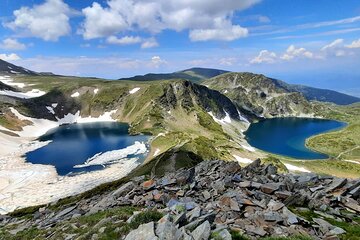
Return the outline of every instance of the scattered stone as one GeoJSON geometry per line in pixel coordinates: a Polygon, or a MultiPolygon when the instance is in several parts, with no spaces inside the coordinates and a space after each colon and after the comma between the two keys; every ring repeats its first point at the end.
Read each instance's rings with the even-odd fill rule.
{"type": "Polygon", "coordinates": [[[272,183],[269,183],[261,185],[261,188],[260,186],[261,191],[265,192],[263,193],[271,194],[277,190],[279,189],[279,184],[272,183]]]}
{"type": "Polygon", "coordinates": [[[325,191],[327,192],[331,192],[337,189],[342,187],[347,183],[347,179],[339,178],[335,178],[331,184],[331,185],[327,187],[325,191]]]}
{"type": "Polygon", "coordinates": [[[158,240],[159,238],[155,235],[154,228],[154,222],[150,222],[145,224],[140,225],[137,229],[133,230],[126,236],[125,240],[158,240]]]}
{"type": "Polygon", "coordinates": [[[75,239],[79,237],[68,234],[69,230],[82,231],[90,227],[86,224],[81,224],[69,220],[125,205],[138,206],[141,210],[135,213],[128,219],[122,219],[106,214],[93,228],[97,233],[87,236],[88,239],[98,239],[112,228],[108,228],[109,224],[115,224],[114,232],[119,233],[125,230],[122,226],[125,221],[129,223],[140,213],[148,209],[155,209],[164,215],[157,223],[152,222],[141,225],[126,236],[121,238],[129,240],[136,239],[168,239],[183,240],[206,239],[231,239],[230,229],[247,235],[252,239],[260,238],[266,236],[279,236],[308,235],[315,239],[325,239],[329,240],[340,239],[346,230],[332,225],[323,219],[333,219],[351,223],[351,219],[360,213],[359,199],[360,189],[360,180],[340,179],[333,177],[321,177],[315,174],[279,174],[272,165],[262,166],[259,161],[255,161],[245,168],[241,168],[238,164],[220,161],[204,161],[191,169],[181,169],[176,172],[167,172],[162,178],[156,178],[146,181],[144,176],[133,179],[114,190],[80,199],[74,206],[65,206],[59,210],[53,210],[47,206],[39,209],[29,218],[23,219],[7,216],[0,216],[0,228],[5,226],[14,234],[25,229],[35,227],[47,230],[47,239],[53,239],[55,233],[51,230],[56,226],[60,226],[60,238],[75,239]],[[298,216],[289,210],[289,206],[295,207],[300,212],[312,211],[320,217],[310,222],[298,216]]]}
{"type": "Polygon", "coordinates": [[[150,190],[154,188],[155,186],[155,182],[152,178],[151,180],[145,181],[143,184],[143,188],[146,190],[150,190]]]}
{"type": "Polygon", "coordinates": [[[211,227],[209,221],[205,221],[205,222],[198,226],[191,234],[194,240],[208,240],[210,236],[211,232],[211,227]]]}
{"type": "Polygon", "coordinates": [[[136,187],[134,183],[131,181],[127,183],[126,183],[112,193],[113,196],[116,197],[120,197],[125,195],[136,187]]]}

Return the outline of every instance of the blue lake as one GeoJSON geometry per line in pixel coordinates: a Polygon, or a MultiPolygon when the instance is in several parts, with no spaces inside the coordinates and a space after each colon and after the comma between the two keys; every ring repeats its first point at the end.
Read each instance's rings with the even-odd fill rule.
{"type": "Polygon", "coordinates": [[[341,128],[347,125],[345,123],[331,120],[304,118],[275,118],[265,120],[251,124],[249,128],[245,133],[248,143],[253,146],[259,149],[272,153],[286,156],[299,159],[324,159],[328,157],[327,155],[313,151],[305,147],[305,143],[306,139],[314,135],[341,128]]]}
{"type": "MultiPolygon", "coordinates": [[[[47,145],[32,152],[28,152],[25,157],[29,163],[54,165],[59,175],[65,175],[71,173],[99,170],[105,167],[105,164],[94,165],[74,168],[74,166],[83,164],[90,158],[97,154],[125,148],[132,145],[136,142],[148,142],[149,136],[142,135],[132,136],[128,134],[128,124],[110,122],[106,122],[102,123],[89,123],[64,125],[51,130],[39,138],[40,141],[47,141],[51,140],[52,142],[47,145]]],[[[129,158],[136,157],[141,161],[146,157],[146,153],[136,154],[135,153],[125,156],[129,158]]]]}

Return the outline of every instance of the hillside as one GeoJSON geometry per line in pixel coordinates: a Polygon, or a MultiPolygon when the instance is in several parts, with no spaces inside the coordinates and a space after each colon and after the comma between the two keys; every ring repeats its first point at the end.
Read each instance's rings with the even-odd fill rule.
{"type": "Polygon", "coordinates": [[[6,74],[20,74],[33,75],[37,75],[39,74],[35,72],[24,68],[22,67],[17,66],[8,62],[4,61],[0,59],[0,73],[1,75],[6,74]]]}
{"type": "Polygon", "coordinates": [[[312,105],[299,93],[290,91],[263,75],[248,73],[228,73],[203,81],[202,84],[212,89],[219,91],[231,99],[236,104],[239,109],[243,109],[249,111],[259,117],[263,117],[267,118],[285,116],[313,116],[312,105]]]}
{"type": "Polygon", "coordinates": [[[220,75],[228,72],[229,71],[215,69],[201,68],[190,68],[192,69],[187,69],[185,70],[172,73],[157,74],[151,73],[144,75],[140,75],[132,77],[118,79],[121,80],[144,81],[164,80],[177,79],[183,79],[188,80],[193,82],[197,82],[202,80],[220,75]]]}
{"type": "MultiPolygon", "coordinates": [[[[360,98],[352,96],[332,90],[322,89],[301,85],[289,84],[283,81],[271,78],[267,78],[273,82],[273,83],[289,92],[298,92],[302,94],[308,101],[314,101],[329,102],[334,103],[340,105],[346,105],[358,102],[360,102],[360,98]]],[[[166,80],[185,79],[193,82],[197,82],[206,81],[207,79],[216,77],[223,74],[229,73],[229,71],[221,70],[217,69],[201,68],[193,68],[185,70],[171,73],[158,74],[152,73],[143,75],[139,75],[132,77],[118,79],[121,80],[146,81],[162,80],[166,80]]]]}
{"type": "Polygon", "coordinates": [[[226,161],[205,161],[189,169],[167,172],[163,175],[148,179],[142,175],[133,175],[113,183],[104,185],[93,190],[52,204],[25,209],[14,212],[9,216],[2,216],[0,223],[0,235],[5,239],[115,239],[136,240],[141,239],[178,240],[182,239],[205,240],[211,239],[222,240],[240,239],[287,240],[332,239],[358,239],[360,208],[358,202],[360,194],[360,182],[355,180],[318,176],[313,174],[299,175],[279,173],[277,167],[271,164],[261,164],[260,159],[242,169],[236,162],[226,163],[226,161]]]}
{"type": "Polygon", "coordinates": [[[290,84],[283,82],[285,81],[276,80],[274,79],[275,82],[281,86],[289,91],[294,92],[298,92],[302,93],[307,100],[312,101],[330,102],[333,103],[340,105],[347,105],[352,104],[358,102],[360,102],[360,98],[352,96],[342,93],[331,90],[315,88],[307,86],[302,85],[290,84]]]}

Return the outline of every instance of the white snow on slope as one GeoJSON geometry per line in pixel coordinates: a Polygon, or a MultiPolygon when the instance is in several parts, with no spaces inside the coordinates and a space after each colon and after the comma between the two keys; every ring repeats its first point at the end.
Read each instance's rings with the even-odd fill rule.
{"type": "Polygon", "coordinates": [[[1,82],[7,85],[12,86],[18,87],[20,88],[24,88],[26,85],[23,83],[18,83],[14,82],[12,78],[9,77],[11,76],[0,76],[0,82],[1,82]]]}
{"type": "Polygon", "coordinates": [[[225,111],[226,116],[223,119],[219,119],[214,116],[212,112],[208,112],[209,115],[213,117],[211,118],[213,118],[215,122],[217,122],[221,124],[224,124],[231,123],[231,119],[229,114],[225,111]]]}
{"type": "Polygon", "coordinates": [[[52,108],[56,108],[58,105],[58,103],[55,103],[51,104],[52,108]]]}
{"type": "Polygon", "coordinates": [[[46,106],[46,109],[51,113],[55,115],[54,109],[52,107],[48,106],[46,106]]]}
{"type": "Polygon", "coordinates": [[[309,173],[312,172],[306,169],[306,168],[294,166],[295,165],[287,164],[286,163],[284,164],[289,171],[293,171],[304,172],[309,173]]]}
{"type": "Polygon", "coordinates": [[[344,161],[356,164],[360,164],[360,162],[352,160],[344,160],[344,161]]]}
{"type": "Polygon", "coordinates": [[[76,98],[80,96],[80,93],[78,92],[76,92],[71,95],[72,98],[76,98]]]}
{"type": "Polygon", "coordinates": [[[144,154],[147,150],[146,145],[137,141],[132,145],[122,149],[110,151],[103,153],[99,153],[95,155],[87,160],[86,160],[84,164],[75,165],[74,168],[79,168],[96,165],[103,165],[118,162],[125,160],[126,160],[129,155],[133,155],[144,154]]]}
{"type": "Polygon", "coordinates": [[[18,118],[21,120],[27,120],[32,122],[34,124],[30,125],[24,126],[22,131],[12,131],[22,137],[38,137],[44,134],[49,130],[64,124],[79,123],[102,122],[116,121],[110,116],[118,110],[106,112],[98,117],[84,117],[84,118],[80,116],[80,110],[74,115],[70,113],[66,115],[62,118],[57,118],[57,121],[52,121],[45,119],[40,119],[28,117],[21,114],[14,108],[10,108],[11,112],[18,118]]]}
{"type": "Polygon", "coordinates": [[[243,163],[248,164],[254,162],[252,160],[247,158],[243,158],[239,156],[235,155],[233,155],[236,160],[240,163],[243,163]]]}
{"type": "Polygon", "coordinates": [[[133,94],[140,90],[140,88],[138,87],[134,88],[128,92],[131,94],[133,94]]]}
{"type": "Polygon", "coordinates": [[[251,146],[241,145],[243,148],[251,152],[255,152],[256,151],[255,148],[254,148],[251,146]]]}
{"type": "Polygon", "coordinates": [[[47,93],[38,89],[33,89],[33,90],[26,92],[16,92],[8,90],[0,90],[0,95],[4,95],[14,97],[25,99],[27,99],[39,97],[47,93]]]}
{"type": "Polygon", "coordinates": [[[99,90],[100,89],[94,89],[94,94],[97,94],[99,90]]]}
{"type": "Polygon", "coordinates": [[[38,137],[44,134],[50,129],[59,126],[57,122],[44,119],[39,119],[27,117],[21,114],[15,109],[11,107],[10,109],[11,111],[18,119],[31,121],[34,124],[30,125],[24,126],[22,131],[13,131],[17,134],[22,137],[38,137]]]}
{"type": "Polygon", "coordinates": [[[160,152],[160,149],[157,148],[155,151],[153,156],[157,156],[160,152]]]}

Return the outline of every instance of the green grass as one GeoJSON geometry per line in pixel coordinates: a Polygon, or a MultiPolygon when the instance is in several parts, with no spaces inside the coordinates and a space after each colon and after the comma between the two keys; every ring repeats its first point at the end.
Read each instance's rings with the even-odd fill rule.
{"type": "Polygon", "coordinates": [[[77,239],[90,239],[93,234],[97,233],[100,239],[119,239],[129,233],[132,229],[136,229],[139,225],[153,221],[157,221],[164,215],[154,210],[146,210],[135,216],[130,223],[125,222],[133,215],[134,211],[141,210],[135,207],[123,206],[103,211],[86,216],[86,214],[75,219],[72,219],[57,223],[56,225],[49,229],[40,229],[33,227],[31,227],[19,232],[15,235],[11,235],[9,232],[10,228],[5,227],[0,230],[0,239],[15,240],[19,239],[23,240],[32,239],[48,239],[47,236],[51,235],[50,239],[62,239],[65,234],[76,234],[77,239]],[[105,231],[102,233],[98,232],[101,227],[105,227],[105,231]],[[103,220],[103,225],[98,223],[103,220]],[[104,221],[104,219],[108,219],[108,221],[104,221]]]}

